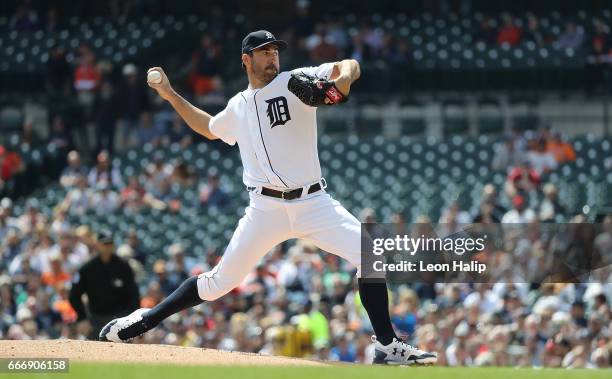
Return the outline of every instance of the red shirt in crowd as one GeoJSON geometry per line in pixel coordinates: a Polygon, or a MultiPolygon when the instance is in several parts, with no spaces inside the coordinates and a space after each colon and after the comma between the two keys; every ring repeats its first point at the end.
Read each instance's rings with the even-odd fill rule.
{"type": "Polygon", "coordinates": [[[521,166],[518,166],[511,169],[508,175],[507,179],[512,182],[515,188],[519,189],[528,190],[539,185],[541,179],[539,174],[533,168],[521,166]]]}
{"type": "Polygon", "coordinates": [[[8,181],[15,173],[19,171],[22,163],[20,156],[14,152],[7,152],[3,146],[0,146],[0,179],[4,181],[8,181]]]}
{"type": "Polygon", "coordinates": [[[521,37],[521,29],[513,25],[509,26],[505,26],[500,30],[498,34],[497,39],[498,44],[508,43],[509,45],[513,46],[517,45],[520,41],[521,37]]]}
{"type": "Polygon", "coordinates": [[[75,81],[74,85],[77,90],[84,90],[89,91],[95,89],[98,85],[101,79],[101,75],[99,71],[96,66],[87,63],[83,63],[76,68],[75,75],[75,81]]]}

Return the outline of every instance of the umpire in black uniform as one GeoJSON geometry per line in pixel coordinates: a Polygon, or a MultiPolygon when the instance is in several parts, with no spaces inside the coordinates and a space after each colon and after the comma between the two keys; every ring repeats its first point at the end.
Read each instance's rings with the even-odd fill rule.
{"type": "Polygon", "coordinates": [[[69,300],[77,314],[78,329],[87,334],[89,339],[97,340],[97,333],[106,323],[115,318],[124,316],[139,308],[140,297],[138,288],[135,281],[133,272],[128,263],[123,260],[115,254],[115,246],[110,231],[104,230],[99,233],[95,244],[98,254],[82,266],[77,275],[75,275],[70,293],[69,300]],[[87,311],[82,298],[85,293],[88,298],[87,311]]]}

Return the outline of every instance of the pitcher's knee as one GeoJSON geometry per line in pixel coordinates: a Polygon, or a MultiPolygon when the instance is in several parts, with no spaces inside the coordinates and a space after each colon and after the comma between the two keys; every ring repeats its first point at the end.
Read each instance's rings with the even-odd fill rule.
{"type": "Polygon", "coordinates": [[[198,294],[201,299],[207,301],[212,301],[218,299],[232,290],[237,284],[235,285],[231,282],[222,279],[218,273],[213,270],[199,275],[197,281],[198,294]]]}

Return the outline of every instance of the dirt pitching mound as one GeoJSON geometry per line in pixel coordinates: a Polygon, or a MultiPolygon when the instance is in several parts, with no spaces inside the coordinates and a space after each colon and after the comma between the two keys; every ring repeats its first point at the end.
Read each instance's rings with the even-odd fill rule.
{"type": "Polygon", "coordinates": [[[122,344],[106,342],[67,340],[19,341],[0,340],[0,358],[69,358],[71,362],[103,362],[126,363],[149,363],[187,365],[235,365],[320,366],[325,364],[319,362],[285,357],[267,356],[249,353],[218,351],[220,350],[164,345],[142,344],[122,344]]]}

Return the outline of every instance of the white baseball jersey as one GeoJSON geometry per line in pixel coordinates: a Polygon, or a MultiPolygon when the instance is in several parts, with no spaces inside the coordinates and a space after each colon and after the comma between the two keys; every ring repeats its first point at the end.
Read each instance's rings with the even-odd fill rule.
{"type": "MultiPolygon", "coordinates": [[[[292,72],[282,72],[266,86],[260,89],[249,88],[239,93],[229,101],[227,107],[210,121],[210,131],[230,145],[238,143],[244,169],[243,180],[247,187],[271,187],[280,190],[303,188],[321,180],[321,172],[317,149],[316,108],[305,105],[286,88],[292,72]]],[[[327,193],[322,189],[309,194],[305,191],[299,199],[287,200],[265,196],[256,191],[249,191],[250,202],[219,262],[213,269],[198,276],[197,285],[200,298],[209,301],[219,298],[240,284],[262,257],[276,245],[294,237],[310,241],[320,248],[347,260],[358,269],[356,274],[360,277],[361,257],[360,222],[327,193]]],[[[334,65],[330,63],[316,67],[302,68],[296,71],[323,78],[329,78],[334,65]]]]}
{"type": "MultiPolygon", "coordinates": [[[[306,105],[287,89],[287,85],[292,72],[282,72],[265,87],[257,89],[248,88],[231,98],[224,110],[212,118],[209,125],[212,133],[230,145],[238,143],[244,170],[243,181],[247,187],[265,186],[282,190],[299,188],[321,180],[321,170],[318,156],[317,135],[316,108],[306,105]]],[[[294,70],[318,77],[329,79],[333,69],[333,63],[327,63],[317,67],[310,67],[294,70]]]]}

